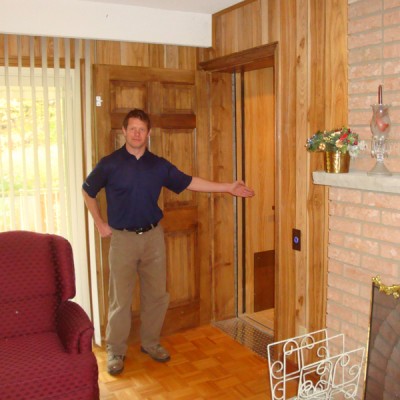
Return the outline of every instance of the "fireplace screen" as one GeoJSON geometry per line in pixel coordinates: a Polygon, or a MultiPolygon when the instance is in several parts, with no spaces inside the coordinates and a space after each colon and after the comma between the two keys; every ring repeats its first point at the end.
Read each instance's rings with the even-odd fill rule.
{"type": "Polygon", "coordinates": [[[379,277],[373,278],[372,297],[372,303],[368,352],[368,360],[364,400],[391,399],[400,399],[400,298],[400,285],[387,286],[382,283],[379,277]]]}

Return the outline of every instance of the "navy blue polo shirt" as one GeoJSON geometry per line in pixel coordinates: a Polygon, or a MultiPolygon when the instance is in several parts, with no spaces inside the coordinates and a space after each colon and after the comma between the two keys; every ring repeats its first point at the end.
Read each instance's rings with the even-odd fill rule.
{"type": "Polygon", "coordinates": [[[125,145],[99,161],[82,186],[91,198],[95,198],[100,190],[104,187],[106,192],[108,224],[115,229],[134,229],[151,225],[159,222],[163,216],[162,212],[157,203],[162,187],[167,188],[178,194],[188,187],[191,182],[192,177],[182,172],[167,160],[152,153],[146,149],[145,153],[138,159],[127,151],[125,145]]]}

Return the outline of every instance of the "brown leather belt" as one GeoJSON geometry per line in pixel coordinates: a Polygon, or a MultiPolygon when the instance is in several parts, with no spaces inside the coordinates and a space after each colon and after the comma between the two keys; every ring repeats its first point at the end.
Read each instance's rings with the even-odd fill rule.
{"type": "Polygon", "coordinates": [[[159,224],[157,223],[144,227],[136,228],[131,228],[117,229],[119,230],[131,232],[133,232],[137,234],[142,234],[148,231],[149,231],[154,228],[159,224]]]}

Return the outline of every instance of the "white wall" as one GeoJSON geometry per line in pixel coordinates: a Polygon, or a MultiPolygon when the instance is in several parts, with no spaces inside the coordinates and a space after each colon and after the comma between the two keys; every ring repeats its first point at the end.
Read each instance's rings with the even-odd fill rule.
{"type": "Polygon", "coordinates": [[[122,4],[114,4],[75,0],[1,0],[0,25],[0,33],[91,39],[95,39],[169,44],[202,47],[210,47],[212,43],[212,18],[210,14],[153,9],[122,4]]]}

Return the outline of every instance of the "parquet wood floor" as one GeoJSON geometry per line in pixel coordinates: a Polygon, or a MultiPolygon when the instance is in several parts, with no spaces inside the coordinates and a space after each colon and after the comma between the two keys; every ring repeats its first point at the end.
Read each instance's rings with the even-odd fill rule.
{"type": "Polygon", "coordinates": [[[242,345],[235,341],[228,335],[216,328],[208,325],[162,338],[161,343],[171,352],[171,360],[166,363],[159,363],[154,361],[145,354],[141,353],[139,344],[134,344],[130,346],[125,362],[125,368],[122,374],[117,377],[110,376],[106,370],[106,351],[96,346],[94,350],[98,361],[99,372],[100,400],[228,400],[250,399],[255,400],[271,400],[270,394],[267,361],[242,345]]]}

